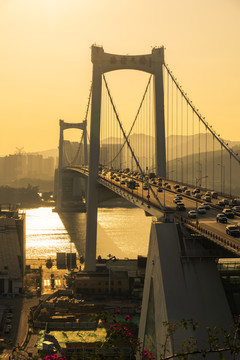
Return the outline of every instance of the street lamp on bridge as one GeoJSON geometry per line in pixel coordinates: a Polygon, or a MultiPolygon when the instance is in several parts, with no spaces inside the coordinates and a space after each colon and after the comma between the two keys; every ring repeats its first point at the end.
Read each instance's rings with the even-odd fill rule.
{"type": "Polygon", "coordinates": [[[203,179],[208,178],[208,175],[206,175],[206,176],[198,178],[196,178],[196,188],[198,185],[198,183],[200,187],[201,187],[201,183],[199,183],[199,182],[203,179]]]}
{"type": "Polygon", "coordinates": [[[217,165],[221,167],[221,192],[222,194],[225,193],[225,166],[222,164],[218,163],[217,165]],[[223,172],[223,177],[222,175],[223,172]],[[223,178],[223,182],[222,180],[223,178]]]}
{"type": "Polygon", "coordinates": [[[183,160],[181,159],[177,159],[177,161],[181,163],[181,182],[183,185],[183,160]]]}
{"type": "MultiPolygon", "coordinates": [[[[198,186],[198,184],[201,188],[201,182],[199,182],[203,179],[208,178],[208,175],[198,178],[196,178],[196,189],[198,186]]],[[[198,209],[198,200],[196,196],[196,212],[198,209]]]]}

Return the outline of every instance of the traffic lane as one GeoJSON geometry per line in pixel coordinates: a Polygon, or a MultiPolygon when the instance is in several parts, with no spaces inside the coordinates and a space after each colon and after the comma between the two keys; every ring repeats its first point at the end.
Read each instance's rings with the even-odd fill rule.
{"type": "Polygon", "coordinates": [[[217,223],[213,221],[205,221],[198,225],[202,228],[212,233],[214,233],[215,236],[218,236],[230,243],[234,244],[238,247],[240,243],[240,239],[236,237],[226,234],[226,228],[225,224],[219,223],[217,223]]]}
{"type": "MultiPolygon", "coordinates": [[[[163,206],[169,207],[176,211],[176,204],[172,201],[176,195],[180,195],[183,197],[182,201],[185,205],[188,210],[192,210],[196,209],[202,205],[202,202],[190,198],[181,193],[181,194],[165,188],[160,188],[163,190],[160,192],[157,191],[158,185],[151,185],[156,195],[163,206]]],[[[126,190],[139,197],[143,197],[144,201],[148,201],[148,194],[149,196],[149,201],[158,207],[159,205],[158,201],[154,197],[151,190],[144,190],[143,187],[145,183],[138,179],[136,180],[140,185],[136,189],[132,190],[127,187],[127,182],[122,186],[120,178],[118,182],[114,179],[111,179],[111,174],[109,173],[104,176],[100,175],[103,179],[105,179],[109,181],[115,185],[126,190]]],[[[129,179],[133,179],[133,177],[125,176],[129,179]]],[[[213,215],[216,216],[216,210],[213,215]]]]}
{"type": "MultiPolygon", "coordinates": [[[[179,194],[187,198],[188,196],[183,193],[179,193],[172,187],[177,184],[177,181],[175,181],[167,179],[163,179],[163,182],[167,182],[170,186],[171,184],[171,191],[175,191],[176,194],[179,194]]],[[[118,171],[113,172],[118,175],[119,179],[120,178],[123,176],[128,179],[136,180],[138,182],[143,183],[144,181],[144,180],[139,179],[135,176],[130,176],[126,174],[119,173],[118,171]]],[[[213,198],[211,198],[211,203],[209,203],[210,205],[217,206],[219,199],[227,199],[227,200],[231,199],[223,196],[218,196],[218,198],[217,199],[213,198]]],[[[189,190],[191,191],[191,196],[193,200],[195,200],[192,195],[192,192],[195,187],[193,186],[187,185],[189,190]]],[[[202,191],[200,192],[202,196],[206,193],[206,191],[202,191]]],[[[150,185],[157,188],[157,185],[154,185],[152,184],[150,185]]],[[[200,200],[200,202],[204,202],[204,200],[200,200]]],[[[184,186],[184,184],[182,185],[179,184],[177,185],[184,186]]],[[[111,175],[110,173],[106,174],[109,176],[109,174],[111,175]]],[[[168,191],[170,190],[166,189],[166,191],[168,191]]],[[[227,205],[226,205],[227,207],[229,206],[227,205]]],[[[221,211],[221,209],[218,210],[221,211]]],[[[236,212],[235,215],[237,215],[236,212]]],[[[164,190],[164,187],[163,188],[164,190]]],[[[224,210],[224,207],[223,208],[224,210]]]]}
{"type": "MultiPolygon", "coordinates": [[[[182,194],[183,198],[183,202],[186,208],[186,211],[177,211],[175,203],[173,201],[174,197],[179,193],[172,192],[165,189],[161,192],[157,192],[157,186],[153,185],[156,195],[163,206],[165,201],[165,206],[171,208],[184,218],[188,218],[187,212],[191,210],[195,210],[202,205],[202,202],[195,199],[190,199],[182,194]]],[[[205,215],[198,214],[197,220],[200,225],[204,224],[204,229],[214,232],[219,236],[230,240],[235,239],[231,241],[239,245],[239,240],[231,236],[226,234],[226,226],[221,226],[225,224],[223,224],[216,222],[216,215],[222,211],[212,208],[207,211],[205,215]],[[210,220],[211,225],[208,224],[210,220]]],[[[137,196],[141,196],[146,202],[149,201],[149,203],[156,207],[159,207],[159,204],[151,192],[151,191],[142,189],[143,184],[144,183],[140,182],[140,186],[136,189],[130,191],[133,195],[137,196]],[[147,196],[151,196],[148,198],[147,196]]],[[[129,192],[130,188],[127,188],[127,184],[123,185],[120,184],[120,181],[116,181],[108,176],[108,178],[113,184],[123,188],[129,192]]],[[[229,221],[229,224],[235,223],[237,221],[229,221]]]]}
{"type": "MultiPolygon", "coordinates": [[[[193,223],[197,221],[200,226],[206,230],[212,232],[217,235],[234,243],[239,246],[239,239],[238,239],[226,234],[226,225],[216,221],[216,217],[219,211],[213,208],[206,210],[206,214],[202,215],[199,213],[196,220],[192,219],[193,223]]],[[[177,195],[169,192],[165,192],[165,204],[169,207],[176,211],[178,215],[189,219],[187,213],[191,210],[196,210],[203,203],[197,202],[197,205],[195,200],[193,200],[186,198],[183,201],[186,207],[186,211],[177,211],[174,203],[173,202],[173,198],[177,195]]],[[[150,201],[155,207],[159,205],[154,197],[150,197],[150,201]]],[[[157,194],[161,202],[163,202],[164,195],[162,192],[157,194]]],[[[236,224],[237,220],[229,219],[229,220],[227,225],[236,224]]]]}
{"type": "Polygon", "coordinates": [[[233,243],[238,246],[239,246],[240,242],[240,239],[226,234],[226,226],[231,225],[237,225],[238,221],[237,219],[228,219],[228,223],[226,224],[220,223],[216,221],[216,217],[219,212],[216,210],[212,208],[205,213],[204,215],[198,214],[197,219],[189,219],[187,213],[188,211],[193,209],[194,210],[192,202],[190,200],[185,204],[186,206],[186,211],[178,211],[175,209],[176,213],[180,216],[186,219],[187,218],[193,222],[198,222],[198,225],[202,228],[224,239],[233,243]],[[191,205],[188,207],[187,209],[187,205],[191,205]]]}
{"type": "MultiPolygon", "coordinates": [[[[202,202],[198,201],[195,200],[197,199],[191,199],[188,197],[184,196],[184,194],[177,193],[165,188],[160,188],[163,190],[160,192],[157,191],[158,186],[156,185],[151,185],[155,193],[162,205],[162,206],[166,206],[172,208],[176,211],[176,205],[173,201],[173,200],[176,195],[180,195],[183,197],[182,201],[189,210],[193,210],[201,206],[202,202]]],[[[152,201],[155,206],[159,206],[158,202],[154,197],[151,191],[152,190],[144,190],[143,187],[144,183],[138,179],[136,180],[139,184],[140,185],[136,189],[132,189],[132,190],[127,187],[127,183],[126,182],[123,186],[121,183],[121,179],[120,178],[118,182],[114,179],[111,179],[111,175],[107,173],[106,177],[102,176],[101,177],[106,179],[111,182],[115,185],[128,191],[130,190],[131,193],[137,196],[143,197],[145,201],[148,201],[148,197],[149,195],[149,200],[151,203],[152,201]]],[[[126,178],[132,179],[132,177],[128,177],[126,178]]]]}

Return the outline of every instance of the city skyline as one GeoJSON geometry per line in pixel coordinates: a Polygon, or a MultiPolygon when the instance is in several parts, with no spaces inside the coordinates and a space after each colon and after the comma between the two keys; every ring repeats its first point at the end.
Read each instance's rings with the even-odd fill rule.
{"type": "MultiPolygon", "coordinates": [[[[195,3],[185,0],[180,3],[176,1],[160,2],[154,0],[149,4],[142,1],[124,1],[116,5],[107,0],[85,2],[57,0],[42,1],[38,3],[27,0],[0,1],[0,43],[2,51],[2,61],[1,74],[2,84],[0,92],[1,98],[0,114],[2,122],[0,157],[14,152],[16,147],[24,146],[27,153],[58,147],[59,130],[58,123],[60,118],[72,122],[81,122],[85,115],[92,74],[90,47],[93,43],[101,44],[106,52],[121,54],[146,54],[151,52],[152,47],[164,45],[166,62],[195,105],[218,133],[227,140],[238,141],[240,111],[238,107],[238,95],[240,48],[238,37],[240,26],[238,19],[240,7],[238,1],[218,1],[195,3]]],[[[146,85],[147,75],[142,73],[130,71],[123,71],[106,74],[117,106],[126,127],[130,124],[135,114],[146,85]]],[[[67,136],[71,140],[77,140],[79,134],[69,131],[67,136]]]]}

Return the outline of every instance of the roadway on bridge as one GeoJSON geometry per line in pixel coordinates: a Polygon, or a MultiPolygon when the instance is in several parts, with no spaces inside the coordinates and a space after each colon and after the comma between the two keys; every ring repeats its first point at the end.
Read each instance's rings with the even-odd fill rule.
{"type": "MultiPolygon", "coordinates": [[[[212,203],[208,204],[212,207],[206,213],[205,215],[198,214],[197,219],[188,219],[188,212],[191,210],[195,210],[205,202],[189,196],[188,196],[183,193],[179,194],[176,190],[173,189],[173,182],[171,182],[171,189],[167,189],[166,187],[162,187],[162,192],[157,191],[158,185],[151,184],[153,190],[156,195],[157,200],[150,191],[142,189],[145,183],[138,178],[128,174],[125,174],[116,170],[105,169],[99,172],[99,183],[117,193],[129,201],[142,208],[141,203],[143,202],[149,206],[158,209],[158,213],[163,212],[158,201],[168,210],[171,210],[179,218],[185,219],[189,225],[196,229],[198,224],[198,230],[201,229],[200,233],[205,237],[204,233],[211,240],[229,250],[236,255],[240,257],[240,239],[226,234],[226,225],[237,225],[240,221],[240,216],[236,214],[234,219],[228,219],[228,224],[217,223],[216,218],[217,214],[222,212],[222,209],[216,206],[217,200],[212,199],[212,203]],[[173,200],[177,194],[182,196],[186,211],[178,211],[173,200]],[[140,186],[133,190],[128,188],[127,184],[127,180],[136,180],[140,186]],[[126,180],[125,184],[121,184],[122,180],[126,180]],[[111,178],[113,174],[116,174],[115,178],[111,178]]],[[[78,172],[87,177],[88,175],[88,167],[77,166],[73,168],[69,168],[69,170],[78,172]]],[[[148,212],[153,213],[150,208],[148,212]]]]}
{"type": "MultiPolygon", "coordinates": [[[[188,218],[188,211],[193,210],[197,210],[205,201],[198,200],[185,195],[182,193],[180,194],[172,189],[170,190],[162,186],[162,192],[157,191],[158,185],[151,185],[155,192],[162,205],[167,208],[172,209],[175,213],[183,218],[188,218]],[[186,207],[186,211],[178,211],[176,208],[176,204],[172,201],[177,194],[183,197],[182,201],[186,207]]],[[[226,233],[226,225],[237,225],[240,221],[240,217],[235,214],[235,219],[228,219],[228,224],[219,223],[215,220],[218,213],[221,213],[221,209],[217,209],[212,206],[216,206],[217,199],[213,204],[209,203],[211,207],[205,214],[198,214],[196,220],[192,219],[192,222],[198,222],[198,225],[202,228],[215,234],[225,239],[239,247],[240,245],[240,239],[231,236],[226,233]]],[[[119,172],[115,172],[119,180],[116,181],[117,178],[111,179],[111,173],[110,171],[106,173],[99,174],[100,177],[128,192],[134,197],[143,198],[147,202],[149,199],[149,204],[159,208],[159,205],[157,201],[154,197],[152,193],[147,190],[143,190],[144,183],[140,180],[132,176],[127,176],[119,172]],[[136,180],[140,186],[133,190],[132,190],[127,187],[127,181],[124,185],[120,183],[122,180],[136,180]],[[148,194],[151,198],[147,199],[148,194]],[[124,175],[127,178],[123,178],[124,175]]]]}

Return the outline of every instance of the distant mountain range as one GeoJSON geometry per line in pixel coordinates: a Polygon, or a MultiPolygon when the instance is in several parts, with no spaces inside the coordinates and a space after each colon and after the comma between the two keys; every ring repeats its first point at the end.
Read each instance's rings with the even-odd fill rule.
{"type": "Polygon", "coordinates": [[[51,157],[58,157],[58,149],[49,149],[51,150],[47,150],[35,152],[28,153],[34,155],[35,155],[39,154],[43,156],[44,158],[51,157]]]}
{"type": "MultiPolygon", "coordinates": [[[[219,151],[221,148],[220,144],[215,138],[213,141],[213,136],[210,134],[205,134],[202,133],[198,134],[186,136],[175,135],[167,137],[165,143],[168,154],[168,161],[176,158],[183,157],[188,155],[195,154],[199,152],[199,141],[200,143],[200,152],[212,152],[214,147],[214,151],[219,151]]],[[[129,141],[133,149],[139,149],[140,153],[145,154],[143,155],[148,156],[154,152],[155,145],[154,142],[154,137],[148,135],[140,134],[133,134],[129,137],[129,141]]],[[[123,144],[124,141],[116,137],[111,137],[102,141],[102,144],[107,145],[113,144],[116,145],[123,144]]],[[[224,140],[226,144],[233,149],[240,149],[240,141],[236,141],[224,140]]]]}
{"type": "MultiPolygon", "coordinates": [[[[186,136],[187,135],[179,136],[174,135],[166,138],[166,149],[169,153],[168,159],[170,160],[179,157],[183,157],[190,154],[199,152],[199,138],[200,140],[200,152],[205,152],[207,148],[207,152],[213,152],[213,137],[210,133],[206,134],[201,133],[199,137],[199,134],[186,136]]],[[[141,134],[132,134],[129,138],[130,143],[133,148],[141,148],[141,152],[147,155],[147,154],[152,151],[148,149],[154,149],[154,137],[149,135],[141,134]]],[[[123,144],[123,139],[115,137],[111,137],[102,140],[101,145],[116,145],[123,144]]],[[[41,154],[44,158],[52,156],[54,157],[58,157],[58,149],[52,149],[31,153],[32,154],[41,154]]],[[[240,141],[223,140],[234,150],[240,149],[240,141]]],[[[220,144],[214,139],[214,151],[220,150],[220,144]]]]}

